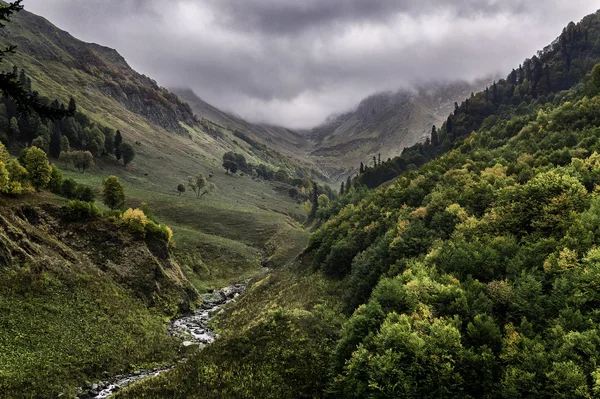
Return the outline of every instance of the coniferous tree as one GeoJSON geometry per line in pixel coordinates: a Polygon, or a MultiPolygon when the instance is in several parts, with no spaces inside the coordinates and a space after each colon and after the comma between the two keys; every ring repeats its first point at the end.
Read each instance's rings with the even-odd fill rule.
{"type": "Polygon", "coordinates": [[[315,219],[318,208],[318,195],[319,197],[318,190],[318,186],[316,182],[313,182],[313,189],[311,198],[312,206],[311,211],[309,216],[309,220],[311,220],[311,221],[315,219]]]}
{"type": "MultiPolygon", "coordinates": [[[[44,119],[60,119],[65,117],[74,115],[76,109],[61,110],[45,104],[36,93],[32,93],[27,90],[27,82],[20,83],[17,73],[17,68],[14,66],[12,72],[0,72],[0,92],[6,97],[12,99],[19,110],[23,113],[29,113],[34,112],[44,119]]],[[[16,0],[0,7],[0,28],[4,28],[11,18],[13,14],[22,10],[22,0],[16,0]]],[[[15,54],[16,46],[12,45],[0,51],[0,64],[8,54],[15,54]]]]}
{"type": "Polygon", "coordinates": [[[344,182],[341,183],[340,191],[340,195],[344,195],[345,191],[344,192],[345,186],[344,182]]]}
{"type": "Polygon", "coordinates": [[[350,176],[347,179],[345,187],[345,192],[348,193],[349,193],[352,186],[352,180],[350,176]]]}
{"type": "Polygon", "coordinates": [[[121,160],[121,155],[122,157],[121,150],[121,144],[123,143],[123,139],[120,130],[117,130],[114,141],[114,153],[117,160],[121,160]]]}
{"type": "Polygon", "coordinates": [[[451,117],[448,117],[446,124],[446,131],[449,135],[450,134],[453,132],[453,126],[451,117]]]}
{"type": "Polygon", "coordinates": [[[360,165],[359,173],[362,174],[364,173],[365,169],[363,162],[361,162],[360,165]]]}
{"type": "Polygon", "coordinates": [[[439,139],[437,129],[435,125],[433,125],[432,129],[431,138],[431,142],[432,146],[437,148],[439,144],[439,139]]]}
{"type": "Polygon", "coordinates": [[[62,136],[58,126],[54,125],[53,124],[51,131],[50,147],[49,148],[50,152],[50,156],[57,158],[59,157],[61,152],[61,148],[62,136]]]}

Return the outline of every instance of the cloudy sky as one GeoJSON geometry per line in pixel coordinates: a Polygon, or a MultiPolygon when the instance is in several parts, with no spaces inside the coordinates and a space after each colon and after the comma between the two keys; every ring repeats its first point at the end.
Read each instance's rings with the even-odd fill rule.
{"type": "Polygon", "coordinates": [[[24,0],[25,8],[42,16],[81,39],[116,48],[136,70],[150,76],[166,87],[190,87],[206,101],[253,121],[263,121],[295,128],[311,127],[323,121],[328,115],[352,108],[364,97],[375,92],[405,87],[416,81],[455,79],[472,79],[497,73],[507,74],[511,69],[556,38],[568,21],[576,21],[600,7],[598,0],[197,0],[24,0]]]}

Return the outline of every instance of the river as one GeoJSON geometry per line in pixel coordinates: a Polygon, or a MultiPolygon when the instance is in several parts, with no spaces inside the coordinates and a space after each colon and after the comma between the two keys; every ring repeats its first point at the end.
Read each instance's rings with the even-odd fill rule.
{"type": "MultiPolygon", "coordinates": [[[[231,302],[245,290],[246,286],[242,284],[236,284],[202,296],[203,305],[192,314],[173,320],[168,327],[169,334],[182,340],[182,345],[187,346],[196,345],[203,347],[214,342],[218,335],[209,328],[209,322],[212,317],[219,312],[221,307],[231,302]]],[[[132,374],[126,375],[118,375],[98,383],[86,383],[86,387],[80,388],[78,399],[104,399],[109,397],[120,390],[141,380],[161,374],[173,368],[175,363],[167,366],[150,370],[139,370],[132,374]]]]}

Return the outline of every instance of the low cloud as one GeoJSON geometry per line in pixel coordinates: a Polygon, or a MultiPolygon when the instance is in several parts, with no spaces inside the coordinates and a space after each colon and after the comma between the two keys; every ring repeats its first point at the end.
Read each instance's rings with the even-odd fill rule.
{"type": "Polygon", "coordinates": [[[175,0],[168,2],[152,0],[25,0],[26,9],[41,15],[79,38],[116,48],[135,69],[152,77],[165,87],[190,87],[207,102],[251,120],[279,124],[294,128],[309,128],[321,122],[329,115],[349,109],[366,96],[375,92],[406,87],[417,81],[471,79],[498,73],[504,74],[556,38],[566,24],[595,11],[597,2],[590,0],[459,0],[455,1],[369,0],[175,0]]]}

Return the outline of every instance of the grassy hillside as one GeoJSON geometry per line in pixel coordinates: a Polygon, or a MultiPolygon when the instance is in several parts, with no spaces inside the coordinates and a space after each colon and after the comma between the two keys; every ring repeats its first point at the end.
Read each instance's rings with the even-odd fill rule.
{"type": "Polygon", "coordinates": [[[302,231],[299,224],[305,217],[299,206],[288,194],[289,187],[279,183],[253,180],[248,176],[229,176],[221,166],[223,153],[230,151],[243,154],[249,163],[266,165],[274,170],[284,168],[292,174],[300,167],[311,175],[310,169],[299,165],[273,150],[257,148],[234,134],[230,129],[206,120],[200,121],[193,114],[189,106],[148,78],[133,71],[115,50],[79,41],[42,18],[24,11],[17,14],[0,41],[2,45],[13,43],[18,44],[18,51],[8,61],[22,69],[32,81],[32,88],[47,97],[65,101],[71,96],[75,98],[78,109],[96,123],[122,132],[125,141],[133,144],[137,153],[134,163],[125,169],[112,158],[104,156],[97,159],[95,166],[83,175],[75,172],[70,165],[60,164],[68,176],[99,190],[103,178],[116,174],[126,185],[128,203],[132,205],[149,204],[159,220],[167,222],[173,227],[178,244],[177,255],[190,279],[201,289],[216,286],[251,274],[268,254],[263,253],[263,248],[276,234],[284,235],[302,231]],[[210,180],[216,187],[213,193],[197,201],[190,192],[178,197],[176,187],[199,173],[213,176],[210,180]]]}
{"type": "Polygon", "coordinates": [[[0,211],[0,247],[0,391],[3,398],[74,396],[76,388],[86,381],[100,379],[105,375],[133,371],[140,367],[171,361],[177,357],[179,344],[166,333],[165,318],[187,310],[197,299],[197,293],[185,279],[178,266],[169,256],[166,242],[147,242],[105,220],[84,223],[67,221],[63,201],[47,194],[31,196],[3,202],[0,211]]]}

